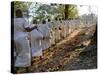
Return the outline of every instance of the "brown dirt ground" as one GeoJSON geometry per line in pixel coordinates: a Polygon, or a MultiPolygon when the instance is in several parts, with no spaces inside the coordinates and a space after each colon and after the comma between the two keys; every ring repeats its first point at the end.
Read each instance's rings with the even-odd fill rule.
{"type": "MultiPolygon", "coordinates": [[[[84,29],[82,29],[76,30],[72,33],[66,38],[62,41],[58,43],[54,46],[50,47],[50,48],[43,51],[43,55],[42,58],[38,57],[36,57],[32,58],[32,64],[28,69],[24,68],[21,68],[15,71],[18,73],[28,73],[32,72],[30,73],[39,72],[45,72],[60,71],[72,70],[87,69],[96,69],[97,67],[97,48],[95,43],[91,45],[91,41],[90,36],[86,35],[86,31],[87,32],[91,33],[91,31],[88,30],[88,28],[84,29]]],[[[94,30],[92,30],[92,33],[93,33],[94,30]]]]}

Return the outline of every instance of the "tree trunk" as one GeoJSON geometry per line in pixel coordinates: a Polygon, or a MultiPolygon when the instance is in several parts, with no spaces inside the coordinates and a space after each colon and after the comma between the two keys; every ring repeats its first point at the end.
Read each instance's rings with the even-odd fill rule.
{"type": "Polygon", "coordinates": [[[65,15],[65,19],[68,19],[68,16],[69,12],[68,14],[69,5],[65,5],[65,12],[64,10],[65,15]]]}

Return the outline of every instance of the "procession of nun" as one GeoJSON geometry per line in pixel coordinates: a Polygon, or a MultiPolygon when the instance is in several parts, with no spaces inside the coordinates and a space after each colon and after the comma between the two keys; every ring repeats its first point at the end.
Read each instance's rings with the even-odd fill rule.
{"type": "Polygon", "coordinates": [[[79,27],[81,23],[79,19],[71,20],[66,20],[62,18],[59,18],[55,17],[55,18],[52,22],[51,19],[43,20],[42,23],[38,23],[36,19],[33,19],[32,23],[30,24],[27,22],[23,16],[23,14],[21,10],[22,9],[17,9],[15,15],[16,17],[14,19],[14,51],[15,61],[14,66],[17,67],[26,67],[31,66],[31,61],[32,57],[38,57],[42,58],[43,52],[43,50],[45,50],[55,45],[59,42],[67,37],[68,35],[79,27]]]}

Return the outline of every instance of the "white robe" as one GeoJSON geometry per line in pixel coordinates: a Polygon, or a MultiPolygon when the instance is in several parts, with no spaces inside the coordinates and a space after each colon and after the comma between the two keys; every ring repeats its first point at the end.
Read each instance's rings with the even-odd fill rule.
{"type": "Polygon", "coordinates": [[[66,38],[69,33],[69,25],[67,20],[64,21],[65,25],[65,30],[66,38]]]}
{"type": "Polygon", "coordinates": [[[41,39],[43,39],[43,35],[40,33],[42,32],[40,32],[36,29],[35,29],[30,32],[31,36],[30,40],[31,44],[32,56],[32,57],[37,56],[42,56],[42,50],[41,39]]]}
{"type": "Polygon", "coordinates": [[[26,22],[24,18],[15,18],[14,21],[14,38],[15,48],[16,46],[15,50],[17,55],[16,58],[15,63],[15,67],[26,67],[31,65],[31,54],[29,42],[28,38],[28,34],[25,30],[25,28],[29,26],[27,22],[26,22]]]}
{"type": "Polygon", "coordinates": [[[63,21],[64,27],[64,37],[67,37],[67,26],[65,21],[63,21]]]}
{"type": "Polygon", "coordinates": [[[48,41],[49,44],[49,48],[53,43],[53,38],[54,40],[53,36],[53,32],[52,28],[53,26],[51,22],[47,22],[46,24],[48,25],[50,36],[49,43],[48,41]]]}
{"type": "Polygon", "coordinates": [[[60,31],[62,30],[59,30],[60,24],[60,22],[59,21],[55,21],[55,42],[59,42],[61,38],[60,37],[60,31]]]}
{"type": "Polygon", "coordinates": [[[40,24],[38,29],[43,35],[44,39],[41,40],[42,46],[42,50],[44,50],[50,47],[50,30],[47,24],[40,24]]]}
{"type": "Polygon", "coordinates": [[[51,44],[49,45],[54,45],[55,43],[55,27],[54,23],[51,22],[51,25],[49,26],[50,28],[50,35],[51,37],[50,42],[51,44]]]}

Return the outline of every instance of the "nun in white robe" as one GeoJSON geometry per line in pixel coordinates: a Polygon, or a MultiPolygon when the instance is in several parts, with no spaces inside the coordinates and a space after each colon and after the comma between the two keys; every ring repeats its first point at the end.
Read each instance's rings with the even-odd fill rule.
{"type": "Polygon", "coordinates": [[[70,20],[68,21],[69,27],[69,34],[72,33],[72,20],[70,20]]]}
{"type": "Polygon", "coordinates": [[[40,24],[38,28],[38,32],[39,30],[43,35],[43,39],[41,40],[42,46],[42,50],[44,50],[50,47],[50,40],[49,42],[50,36],[50,30],[47,24],[40,24]]]}
{"type": "Polygon", "coordinates": [[[56,43],[60,41],[61,37],[60,39],[60,31],[62,31],[58,28],[60,28],[60,21],[55,21],[55,41],[56,43]]]}
{"type": "Polygon", "coordinates": [[[51,36],[51,31],[48,25],[50,25],[46,23],[45,27],[46,29],[45,28],[46,32],[46,38],[45,36],[44,40],[46,44],[46,48],[48,48],[52,45],[50,44],[51,36]]]}
{"type": "Polygon", "coordinates": [[[48,39],[48,41],[49,45],[48,45],[50,48],[53,42],[53,35],[52,26],[51,22],[47,22],[46,24],[47,24],[49,32],[50,39],[48,39]]]}
{"type": "Polygon", "coordinates": [[[15,67],[27,67],[31,65],[31,52],[28,38],[28,34],[25,29],[25,27],[26,29],[29,25],[24,18],[15,18],[14,21],[14,41],[15,45],[16,49],[15,47],[16,55],[17,55],[16,58],[15,63],[15,67]]]}
{"type": "Polygon", "coordinates": [[[60,23],[60,27],[61,31],[60,29],[60,35],[61,39],[64,39],[65,37],[65,29],[63,20],[61,20],[60,23]]]}
{"type": "Polygon", "coordinates": [[[55,26],[54,22],[51,22],[50,26],[51,32],[50,31],[51,39],[50,38],[51,45],[55,45],[55,26]]]}
{"type": "Polygon", "coordinates": [[[69,32],[69,29],[68,20],[64,20],[65,30],[65,34],[66,38],[69,32]]]}
{"type": "MultiPolygon", "coordinates": [[[[30,37],[31,47],[32,53],[32,57],[37,56],[42,56],[42,46],[41,41],[43,38],[43,36],[39,30],[38,32],[38,26],[37,28],[31,31],[30,33],[31,37],[30,35],[31,39],[30,37]]],[[[34,24],[34,26],[35,26],[35,25],[34,24]]]]}
{"type": "Polygon", "coordinates": [[[61,25],[61,30],[62,28],[61,32],[62,30],[61,34],[63,38],[67,37],[68,31],[68,22],[67,21],[63,19],[61,25]]]}

